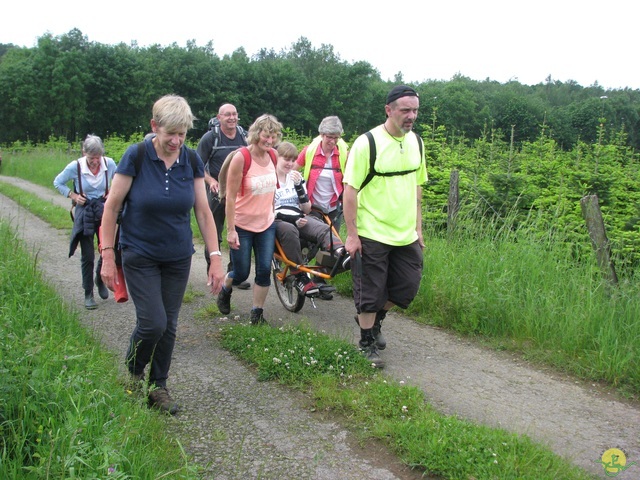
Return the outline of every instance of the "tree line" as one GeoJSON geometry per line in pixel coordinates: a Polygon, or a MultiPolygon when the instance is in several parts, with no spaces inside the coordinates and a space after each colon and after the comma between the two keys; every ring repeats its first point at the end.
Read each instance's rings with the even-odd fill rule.
{"type": "MultiPolygon", "coordinates": [[[[111,45],[92,42],[77,28],[59,36],[44,34],[32,48],[0,44],[0,143],[45,141],[52,136],[78,141],[90,132],[105,137],[114,134],[127,136],[147,131],[152,103],[163,94],[173,93],[185,96],[199,120],[189,136],[199,138],[206,130],[208,121],[222,103],[230,102],[236,105],[245,126],[262,113],[273,113],[289,129],[303,135],[315,136],[320,119],[330,115],[339,115],[349,139],[384,121],[384,99],[391,85],[404,82],[400,71],[392,82],[382,80],[377,69],[366,61],[346,62],[327,44],[316,48],[304,36],[280,52],[264,49],[251,57],[241,48],[222,58],[216,54],[211,43],[200,47],[192,40],[183,48],[177,45],[141,47],[134,43],[111,45]]],[[[420,133],[442,125],[448,140],[473,142],[486,136],[487,132],[515,141],[516,146],[533,141],[543,133],[551,138],[564,150],[570,150],[581,142],[591,143],[615,138],[624,133],[628,147],[640,151],[640,91],[629,89],[606,90],[597,84],[585,87],[571,81],[561,82],[548,77],[544,83],[530,86],[511,81],[503,84],[489,79],[479,82],[457,74],[451,80],[427,80],[413,85],[421,95],[420,133]]]]}

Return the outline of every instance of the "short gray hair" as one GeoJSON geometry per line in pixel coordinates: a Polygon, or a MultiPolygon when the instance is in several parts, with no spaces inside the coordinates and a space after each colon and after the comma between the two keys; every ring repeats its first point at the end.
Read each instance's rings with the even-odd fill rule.
{"type": "Polygon", "coordinates": [[[89,134],[85,139],[82,145],[83,154],[92,156],[96,155],[103,156],[105,151],[101,138],[93,134],[89,134]]]}
{"type": "Polygon", "coordinates": [[[328,116],[323,119],[320,124],[317,131],[321,134],[330,135],[343,135],[343,129],[342,124],[340,120],[337,116],[328,116]]]}

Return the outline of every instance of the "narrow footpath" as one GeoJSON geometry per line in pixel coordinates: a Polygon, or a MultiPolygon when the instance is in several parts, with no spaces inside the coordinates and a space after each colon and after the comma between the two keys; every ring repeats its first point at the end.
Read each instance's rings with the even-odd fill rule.
{"type": "MultiPolygon", "coordinates": [[[[174,418],[167,417],[168,426],[198,463],[206,467],[207,478],[226,479],[254,478],[273,479],[405,479],[422,478],[378,446],[364,449],[343,426],[310,410],[304,396],[269,382],[258,382],[254,372],[220,347],[215,335],[222,323],[232,321],[234,315],[249,313],[252,293],[234,289],[230,318],[195,319],[194,314],[215,299],[206,293],[205,264],[201,247],[194,256],[190,288],[199,295],[183,307],[168,386],[183,408],[174,418]]],[[[382,354],[386,364],[385,374],[422,389],[430,403],[443,413],[528,436],[548,446],[568,461],[593,473],[596,478],[606,478],[599,458],[609,448],[621,448],[630,462],[640,462],[640,404],[624,400],[593,385],[533,367],[514,355],[490,350],[437,328],[421,325],[393,310],[384,322],[388,346],[382,354]]],[[[91,312],[82,308],[83,296],[80,278],[79,253],[68,259],[68,235],[52,228],[0,194],[0,216],[14,227],[37,260],[45,277],[71,305],[77,306],[84,323],[106,346],[122,358],[134,321],[133,304],[97,299],[100,308],[91,312]]],[[[309,301],[297,315],[286,311],[271,290],[265,306],[265,317],[274,326],[305,321],[319,330],[355,342],[358,334],[353,318],[353,300],[337,296],[331,301],[317,301],[315,310],[309,301]]],[[[11,183],[57,206],[68,208],[68,201],[56,192],[13,177],[0,176],[0,181],[11,183]]],[[[634,466],[617,476],[623,480],[640,478],[640,466],[634,466]]]]}

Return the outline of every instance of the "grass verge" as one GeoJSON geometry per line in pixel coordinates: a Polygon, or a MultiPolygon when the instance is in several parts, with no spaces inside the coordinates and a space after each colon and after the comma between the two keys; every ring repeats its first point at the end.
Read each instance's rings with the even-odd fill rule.
{"type": "Polygon", "coordinates": [[[26,251],[8,225],[0,223],[0,378],[0,478],[108,478],[121,479],[198,478],[196,470],[177,441],[165,435],[165,423],[158,415],[127,394],[117,378],[117,360],[103,350],[81,325],[77,313],[66,306],[51,287],[45,284],[34,261],[26,251]]]}
{"type": "Polygon", "coordinates": [[[503,430],[475,425],[455,417],[441,415],[426,403],[422,390],[389,379],[371,367],[353,345],[317,332],[302,325],[276,328],[247,325],[231,325],[220,328],[222,346],[256,367],[259,379],[277,381],[291,387],[306,391],[314,400],[316,409],[335,413],[364,440],[371,438],[382,440],[404,463],[429,474],[449,479],[484,479],[579,480],[591,478],[588,474],[525,436],[512,434],[503,430]]]}
{"type": "Polygon", "coordinates": [[[69,215],[69,211],[56,206],[49,202],[40,199],[37,195],[27,192],[13,185],[0,181],[0,194],[4,195],[9,198],[55,228],[71,231],[72,223],[69,215]]]}

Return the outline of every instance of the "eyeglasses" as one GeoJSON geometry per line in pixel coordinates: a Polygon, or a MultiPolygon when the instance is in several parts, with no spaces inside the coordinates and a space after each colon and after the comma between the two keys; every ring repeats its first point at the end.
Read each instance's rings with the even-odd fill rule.
{"type": "Polygon", "coordinates": [[[342,137],[341,136],[329,135],[326,134],[323,136],[329,140],[337,141],[338,140],[342,137]]]}
{"type": "Polygon", "coordinates": [[[221,114],[221,116],[228,117],[237,117],[238,115],[238,113],[236,112],[228,112],[221,114]]]}

